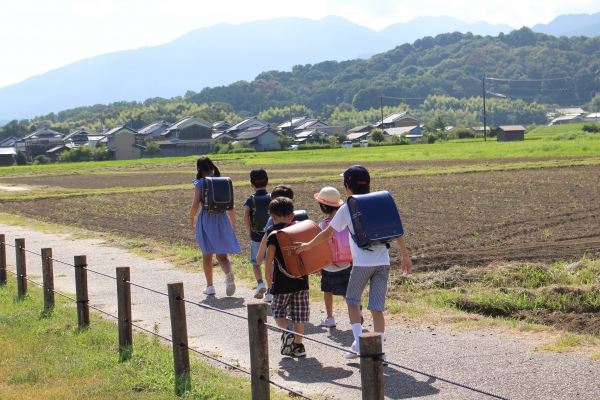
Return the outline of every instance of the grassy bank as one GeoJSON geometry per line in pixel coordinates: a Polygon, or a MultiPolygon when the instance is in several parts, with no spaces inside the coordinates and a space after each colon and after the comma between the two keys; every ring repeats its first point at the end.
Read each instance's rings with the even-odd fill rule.
{"type": "MultiPolygon", "coordinates": [[[[75,308],[58,298],[56,307],[51,313],[42,313],[43,301],[40,289],[31,288],[26,298],[20,302],[15,299],[17,289],[13,277],[9,274],[9,285],[0,287],[0,380],[1,398],[25,398],[29,399],[62,398],[127,399],[132,398],[165,399],[177,399],[174,393],[174,378],[171,349],[158,341],[143,334],[135,334],[133,357],[126,362],[119,362],[117,329],[115,324],[92,316],[91,327],[82,331],[77,328],[75,308]]],[[[251,397],[249,380],[207,365],[195,359],[191,368],[193,390],[182,397],[193,399],[246,399],[251,397]]],[[[274,398],[285,397],[275,393],[274,398]]]]}
{"type": "MultiPolygon", "coordinates": [[[[326,161],[335,162],[351,162],[444,159],[476,159],[518,157],[581,156],[599,155],[600,151],[600,134],[586,134],[571,140],[553,140],[556,136],[582,133],[583,124],[570,124],[548,127],[542,125],[526,135],[526,140],[522,142],[497,142],[495,137],[483,142],[483,138],[457,140],[432,144],[357,148],[345,148],[299,151],[280,151],[234,154],[221,154],[209,155],[213,160],[226,161],[236,164],[247,164],[258,165],[312,163],[326,161]]],[[[119,161],[91,162],[29,166],[0,167],[0,175],[20,173],[51,172],[71,172],[101,168],[127,169],[132,168],[159,167],[166,164],[193,164],[196,157],[157,158],[119,161]]]]}

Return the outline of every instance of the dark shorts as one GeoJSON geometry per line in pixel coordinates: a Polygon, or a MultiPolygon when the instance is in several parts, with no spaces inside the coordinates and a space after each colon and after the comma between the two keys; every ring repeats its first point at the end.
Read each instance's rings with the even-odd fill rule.
{"type": "Polygon", "coordinates": [[[302,291],[286,294],[274,294],[271,304],[272,313],[274,318],[286,318],[286,310],[289,305],[290,309],[290,317],[293,323],[308,323],[310,314],[309,303],[309,290],[302,290],[302,291]]]}
{"type": "Polygon", "coordinates": [[[326,292],[330,292],[334,295],[346,295],[348,284],[351,274],[352,267],[350,267],[343,270],[336,272],[329,272],[325,270],[322,270],[321,291],[326,292]]]}

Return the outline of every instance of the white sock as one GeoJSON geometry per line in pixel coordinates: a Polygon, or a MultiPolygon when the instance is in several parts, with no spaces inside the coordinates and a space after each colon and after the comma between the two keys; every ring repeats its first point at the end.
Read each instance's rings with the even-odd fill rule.
{"type": "Polygon", "coordinates": [[[359,336],[362,332],[362,327],[360,323],[355,323],[351,326],[355,341],[355,343],[357,344],[357,348],[359,345],[359,336]]]}
{"type": "Polygon", "coordinates": [[[385,334],[383,332],[379,332],[379,333],[381,337],[382,353],[384,353],[384,346],[385,334]]]}

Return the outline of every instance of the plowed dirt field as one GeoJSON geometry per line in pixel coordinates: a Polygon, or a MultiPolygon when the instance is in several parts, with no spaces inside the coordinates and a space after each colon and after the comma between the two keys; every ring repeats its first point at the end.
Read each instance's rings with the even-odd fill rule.
{"type": "MultiPolygon", "coordinates": [[[[455,265],[481,266],[497,260],[511,260],[545,262],[576,259],[586,255],[592,258],[600,258],[600,166],[590,166],[464,173],[393,176],[394,172],[427,168],[442,168],[522,162],[519,158],[498,160],[465,160],[365,163],[375,177],[391,173],[390,177],[372,179],[372,190],[389,190],[395,198],[405,226],[407,242],[417,270],[443,269],[455,265]]],[[[114,194],[1,202],[3,210],[59,223],[74,224],[91,230],[108,231],[124,236],[153,238],[168,242],[195,245],[194,231],[188,225],[189,208],[193,197],[193,166],[174,164],[164,168],[118,169],[82,175],[75,174],[0,178],[0,183],[33,185],[84,190],[98,188],[176,185],[190,183],[190,189],[170,188],[140,193],[114,194]]],[[[296,209],[307,209],[311,218],[318,220],[322,217],[313,196],[323,186],[332,185],[342,190],[341,178],[337,177],[349,164],[325,163],[321,164],[273,165],[266,168],[270,176],[270,186],[291,181],[296,194],[296,209]]],[[[237,183],[235,189],[238,236],[244,252],[248,253],[248,240],[241,220],[243,200],[252,192],[247,180],[253,165],[225,165],[222,170],[237,183]]],[[[392,246],[392,257],[397,261],[398,249],[392,246]]]]}

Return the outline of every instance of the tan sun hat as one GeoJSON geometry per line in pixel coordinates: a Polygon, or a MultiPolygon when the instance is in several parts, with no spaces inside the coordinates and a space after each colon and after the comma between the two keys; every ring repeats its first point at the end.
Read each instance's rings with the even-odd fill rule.
{"type": "Polygon", "coordinates": [[[314,194],[315,199],[319,202],[326,205],[333,206],[340,206],[344,204],[344,201],[340,199],[340,194],[338,190],[332,187],[323,187],[319,193],[314,194]]]}

